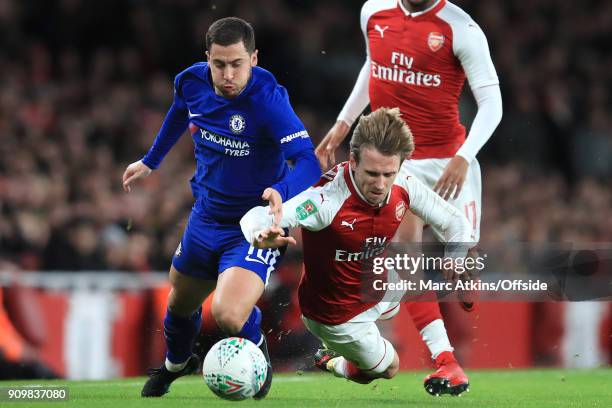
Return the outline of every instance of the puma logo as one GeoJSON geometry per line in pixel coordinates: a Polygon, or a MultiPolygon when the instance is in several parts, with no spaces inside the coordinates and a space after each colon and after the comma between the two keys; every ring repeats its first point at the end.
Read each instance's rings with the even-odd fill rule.
{"type": "Polygon", "coordinates": [[[381,28],[377,23],[374,27],[376,31],[377,30],[380,34],[382,39],[383,37],[384,39],[384,31],[390,27],[388,26],[383,27],[385,28],[381,28]]]}
{"type": "Polygon", "coordinates": [[[348,227],[352,230],[354,231],[354,224],[356,221],[356,217],[352,222],[348,223],[350,222],[343,220],[341,222],[341,226],[348,227]]]}

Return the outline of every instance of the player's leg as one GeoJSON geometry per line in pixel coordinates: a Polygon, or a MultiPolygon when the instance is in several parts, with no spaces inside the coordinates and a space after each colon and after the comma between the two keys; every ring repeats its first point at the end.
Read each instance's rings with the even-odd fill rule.
{"type": "Polygon", "coordinates": [[[172,265],[169,276],[171,285],[171,289],[168,298],[168,307],[164,322],[164,333],[167,345],[166,368],[174,372],[181,370],[192,354],[193,343],[202,323],[201,305],[206,296],[213,290],[216,284],[215,280],[206,280],[190,276],[180,272],[172,265]]]}
{"type": "MultiPolygon", "coordinates": [[[[348,359],[332,349],[319,349],[315,355],[315,365],[323,370],[331,372],[338,377],[345,378],[351,381],[361,384],[368,384],[376,379],[390,379],[394,377],[399,370],[399,357],[396,351],[392,352],[393,357],[391,361],[388,365],[381,365],[380,368],[376,367],[372,369],[361,369],[358,361],[353,361],[348,359]]],[[[390,343],[385,339],[388,345],[390,343]]]]}
{"type": "Polygon", "coordinates": [[[219,262],[220,275],[211,306],[211,311],[218,325],[226,334],[238,336],[248,339],[257,345],[262,351],[268,363],[268,369],[265,383],[254,398],[261,399],[267,395],[271,387],[273,374],[266,338],[261,329],[262,312],[256,305],[263,293],[271,272],[278,266],[285,248],[277,249],[256,249],[244,240],[240,227],[235,228],[235,240],[226,246],[219,262]]]}
{"type": "MultiPolygon", "coordinates": [[[[472,257],[478,257],[477,245],[480,237],[482,190],[481,170],[478,162],[475,158],[470,165],[461,192],[458,198],[449,200],[449,203],[461,211],[466,216],[472,227],[471,239],[474,246],[468,251],[468,255],[472,257]]],[[[479,294],[475,291],[459,291],[457,295],[460,301],[460,306],[466,311],[471,312],[476,309],[476,302],[479,294]]],[[[446,164],[446,159],[436,159],[431,161],[431,173],[441,174],[446,164]]],[[[462,279],[477,279],[479,277],[474,274],[475,270],[461,275],[462,279]]],[[[442,242],[443,236],[442,232],[432,228],[432,231],[438,241],[442,242]]]]}
{"type": "Polygon", "coordinates": [[[451,344],[443,321],[438,302],[420,301],[407,303],[407,308],[412,317],[416,327],[431,353],[436,368],[435,372],[427,376],[424,381],[424,386],[427,392],[433,395],[449,394],[458,395],[469,388],[469,381],[463,370],[455,358],[451,344]]]}
{"type": "Polygon", "coordinates": [[[225,333],[218,325],[212,313],[212,307],[215,291],[213,291],[207,296],[202,305],[202,324],[194,345],[194,353],[203,361],[205,356],[214,344],[226,337],[225,333]]]}
{"type": "Polygon", "coordinates": [[[199,368],[199,359],[192,354],[193,344],[201,325],[201,305],[206,296],[215,288],[217,274],[216,269],[217,259],[212,248],[206,245],[209,241],[207,235],[214,227],[207,224],[207,220],[197,215],[192,213],[182,239],[174,255],[169,274],[171,289],[168,298],[168,306],[164,320],[164,335],[167,347],[166,359],[162,366],[150,371],[148,380],[145,384],[140,395],[144,397],[158,397],[167,393],[172,382],[181,376],[193,373],[199,368]]]}
{"type": "Polygon", "coordinates": [[[198,357],[192,354],[193,344],[201,325],[201,310],[200,306],[205,297],[214,289],[215,281],[211,280],[205,280],[182,274],[172,265],[169,273],[171,289],[168,299],[168,307],[164,321],[164,335],[167,347],[166,359],[162,366],[150,371],[150,378],[145,384],[140,395],[144,397],[158,397],[167,393],[172,382],[182,376],[194,373],[198,370],[200,363],[198,357]]]}
{"type": "MultiPolygon", "coordinates": [[[[366,384],[377,378],[389,379],[394,377],[399,369],[399,357],[392,344],[386,339],[382,337],[379,330],[374,321],[350,322],[338,325],[326,325],[307,318],[303,317],[304,322],[309,331],[321,340],[326,348],[318,351],[315,356],[315,365],[320,369],[331,372],[336,376],[346,378],[357,383],[366,384]]],[[[379,312],[374,311],[373,321],[380,316],[379,312]]]]}
{"type": "Polygon", "coordinates": [[[249,270],[239,267],[231,267],[219,275],[217,286],[212,302],[211,309],[212,315],[220,328],[227,334],[246,338],[259,346],[262,340],[260,327],[261,319],[261,311],[255,306],[264,291],[264,283],[258,275],[249,270]]]}
{"type": "MultiPolygon", "coordinates": [[[[445,387],[444,391],[455,391],[457,395],[465,389],[467,389],[468,379],[454,357],[453,352],[443,320],[438,302],[429,300],[435,298],[435,293],[425,293],[422,300],[416,300],[406,304],[415,326],[420,333],[423,341],[428,347],[437,370],[425,379],[425,389],[433,395],[440,395],[438,383],[445,387]],[[446,383],[451,384],[453,388],[446,390],[446,383]]],[[[432,189],[449,160],[445,159],[429,159],[427,160],[406,160],[403,165],[407,171],[432,189]]],[[[424,224],[419,218],[408,213],[400,227],[397,237],[401,242],[422,242],[424,224]]],[[[440,240],[440,231],[433,230],[435,236],[440,240]]]]}

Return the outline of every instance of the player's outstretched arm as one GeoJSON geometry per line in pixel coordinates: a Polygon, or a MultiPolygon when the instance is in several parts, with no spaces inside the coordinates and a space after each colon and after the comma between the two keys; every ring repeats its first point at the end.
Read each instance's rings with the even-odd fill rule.
{"type": "Polygon", "coordinates": [[[246,240],[252,245],[257,248],[275,248],[283,246],[290,243],[295,244],[295,240],[291,237],[286,237],[283,228],[294,227],[299,225],[297,218],[289,213],[285,212],[285,216],[281,220],[282,228],[273,224],[273,216],[269,206],[265,207],[259,206],[253,208],[246,213],[240,221],[240,226],[246,240]]]}
{"type": "Polygon", "coordinates": [[[131,184],[137,180],[147,177],[152,171],[149,167],[142,162],[142,159],[129,165],[126,169],[123,175],[123,188],[125,192],[129,193],[131,190],[131,184]]]}
{"type": "Polygon", "coordinates": [[[346,137],[351,127],[343,120],[338,120],[328,132],[321,142],[319,144],[315,150],[315,153],[320,164],[323,169],[327,169],[335,164],[335,151],[346,137]]]}
{"type": "Polygon", "coordinates": [[[263,230],[257,235],[252,243],[254,247],[259,248],[276,248],[284,246],[290,244],[295,245],[297,242],[293,237],[289,236],[285,236],[285,232],[282,228],[273,226],[263,230]]]}
{"type": "Polygon", "coordinates": [[[290,243],[295,243],[293,238],[285,236],[283,229],[301,227],[313,231],[318,231],[328,226],[333,219],[339,207],[337,200],[333,199],[323,187],[313,187],[282,203],[282,217],[278,225],[274,225],[273,216],[269,207],[258,206],[251,209],[240,219],[240,226],[246,240],[255,247],[262,248],[278,247],[290,243]]]}

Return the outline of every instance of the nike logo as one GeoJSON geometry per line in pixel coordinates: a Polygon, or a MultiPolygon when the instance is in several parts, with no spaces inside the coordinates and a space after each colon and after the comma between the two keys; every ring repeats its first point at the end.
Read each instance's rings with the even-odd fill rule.
{"type": "Polygon", "coordinates": [[[356,217],[352,222],[348,223],[350,222],[343,220],[341,222],[341,226],[348,227],[352,230],[354,231],[354,224],[356,221],[356,217]]]}
{"type": "Polygon", "coordinates": [[[265,262],[259,259],[257,259],[251,258],[248,254],[245,258],[246,261],[254,262],[262,264],[267,265],[265,262]]]}
{"type": "Polygon", "coordinates": [[[188,112],[189,118],[197,117],[202,116],[202,114],[192,113],[188,108],[188,112]]]}
{"type": "Polygon", "coordinates": [[[325,201],[325,198],[323,194],[321,193],[320,192],[321,201],[320,205],[321,204],[325,201]]]}

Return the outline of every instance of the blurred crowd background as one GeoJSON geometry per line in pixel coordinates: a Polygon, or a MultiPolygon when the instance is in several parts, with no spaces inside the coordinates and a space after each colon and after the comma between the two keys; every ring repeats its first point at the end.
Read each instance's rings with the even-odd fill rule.
{"type": "MultiPolygon", "coordinates": [[[[364,42],[359,27],[360,1],[342,0],[310,1],[303,0],[217,1],[193,0],[50,0],[44,1],[0,0],[0,270],[118,270],[140,272],[167,270],[193,202],[188,182],[195,168],[190,136],[184,135],[159,169],[127,195],[121,190],[121,175],[126,166],[142,157],[151,144],[171,102],[173,76],[204,56],[204,35],[210,23],[221,17],[235,14],[254,24],[260,65],[271,71],[288,90],[293,105],[316,145],[335,120],[354,83],[365,57],[364,42]]],[[[612,55],[608,42],[612,36],[612,3],[604,0],[586,0],[578,4],[564,0],[502,1],[456,0],[457,4],[473,16],[487,35],[504,98],[504,117],[497,131],[478,156],[483,170],[483,205],[482,242],[548,241],[607,242],[612,241],[612,55]]],[[[476,107],[468,90],[460,102],[464,121],[468,127],[476,107]]]]}

